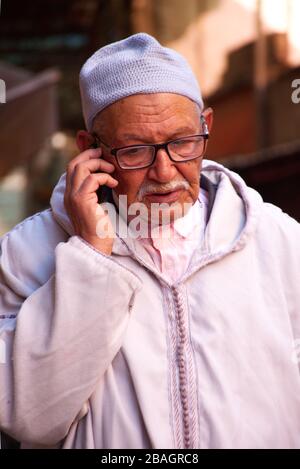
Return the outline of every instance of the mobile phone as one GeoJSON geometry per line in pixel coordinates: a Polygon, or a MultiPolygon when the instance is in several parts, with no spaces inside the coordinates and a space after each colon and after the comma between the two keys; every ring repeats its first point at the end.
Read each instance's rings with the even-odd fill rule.
{"type": "MultiPolygon", "coordinates": [[[[96,191],[99,205],[102,201],[103,203],[103,190],[101,186],[96,191]]],[[[95,149],[99,148],[99,145],[95,140],[90,146],[91,149],[95,149]]],[[[99,172],[101,171],[97,171],[95,172],[99,172]]]]}

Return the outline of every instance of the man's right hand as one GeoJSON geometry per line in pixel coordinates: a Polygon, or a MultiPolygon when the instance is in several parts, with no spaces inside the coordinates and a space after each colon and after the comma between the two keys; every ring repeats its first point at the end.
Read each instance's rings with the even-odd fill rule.
{"type": "Polygon", "coordinates": [[[74,228],[75,234],[81,237],[89,243],[96,249],[105,254],[111,255],[115,233],[109,217],[98,203],[97,190],[100,186],[105,185],[113,189],[119,182],[110,175],[115,170],[114,165],[102,159],[101,158],[102,149],[98,148],[86,150],[70,161],[67,168],[66,183],[66,188],[64,198],[65,207],[74,228]],[[97,235],[97,225],[101,219],[102,227],[104,221],[108,228],[105,237],[97,235]]]}

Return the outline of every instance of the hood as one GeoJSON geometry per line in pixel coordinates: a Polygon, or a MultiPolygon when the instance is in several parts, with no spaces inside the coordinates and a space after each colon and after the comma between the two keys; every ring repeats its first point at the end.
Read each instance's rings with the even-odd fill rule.
{"type": "MultiPolygon", "coordinates": [[[[202,167],[200,184],[208,191],[209,197],[209,217],[205,232],[203,248],[206,253],[218,257],[225,255],[230,252],[238,250],[244,246],[255,231],[257,225],[263,202],[261,196],[253,189],[247,186],[241,177],[237,174],[218,163],[208,160],[203,160],[202,167]]],[[[63,229],[71,236],[75,233],[64,206],[64,195],[66,180],[66,175],[64,172],[53,191],[50,202],[54,218],[63,229]]],[[[130,237],[122,240],[118,236],[114,245],[113,253],[121,255],[125,254],[124,248],[125,244],[129,250],[132,247],[130,237]]],[[[109,189],[107,193],[109,196],[109,189]]]]}

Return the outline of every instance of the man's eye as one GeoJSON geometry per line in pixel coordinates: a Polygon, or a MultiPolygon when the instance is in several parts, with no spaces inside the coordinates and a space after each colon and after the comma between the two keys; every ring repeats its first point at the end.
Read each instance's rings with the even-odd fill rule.
{"type": "Polygon", "coordinates": [[[185,138],[181,140],[177,140],[174,142],[173,143],[177,145],[182,145],[186,144],[195,143],[193,142],[197,139],[193,138],[191,138],[189,139],[185,138]]]}
{"type": "Polygon", "coordinates": [[[122,155],[130,157],[142,155],[145,153],[145,148],[143,147],[134,147],[132,148],[124,149],[121,153],[122,155]]]}
{"type": "Polygon", "coordinates": [[[129,154],[133,155],[138,153],[142,151],[141,150],[140,148],[133,148],[129,149],[125,152],[128,154],[129,154]]]}

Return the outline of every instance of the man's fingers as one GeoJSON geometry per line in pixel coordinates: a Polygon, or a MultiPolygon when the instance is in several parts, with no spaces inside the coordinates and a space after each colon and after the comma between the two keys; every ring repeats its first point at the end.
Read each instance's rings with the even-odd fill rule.
{"type": "Polygon", "coordinates": [[[71,171],[73,170],[76,165],[80,163],[88,160],[94,158],[100,158],[100,157],[102,153],[102,149],[100,148],[92,149],[92,148],[84,151],[71,160],[68,165],[67,169],[71,171]]]}
{"type": "Polygon", "coordinates": [[[93,159],[100,159],[102,153],[102,149],[100,148],[96,148],[98,149],[90,149],[86,150],[71,160],[67,166],[66,171],[66,191],[69,192],[71,187],[72,179],[74,170],[77,165],[83,162],[93,159]]]}
{"type": "Polygon", "coordinates": [[[78,196],[79,195],[89,194],[97,191],[97,189],[101,186],[106,185],[111,188],[113,188],[117,186],[118,185],[118,181],[112,177],[112,176],[107,173],[94,173],[92,174],[91,174],[86,178],[77,192],[78,196]]]}
{"type": "Polygon", "coordinates": [[[72,180],[71,185],[71,191],[78,191],[80,187],[84,181],[89,175],[94,173],[94,171],[98,171],[102,173],[112,173],[116,168],[110,163],[102,159],[96,158],[98,159],[91,159],[87,161],[77,164],[73,172],[72,180]]]}

